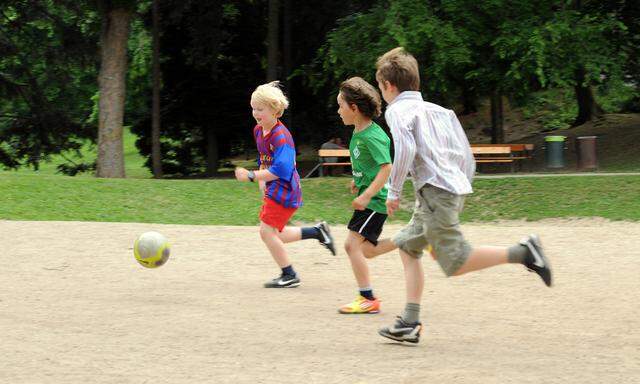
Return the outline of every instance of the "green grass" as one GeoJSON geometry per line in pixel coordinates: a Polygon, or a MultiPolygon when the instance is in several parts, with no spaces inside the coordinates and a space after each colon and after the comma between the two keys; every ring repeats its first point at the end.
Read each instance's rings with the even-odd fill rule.
{"type": "MultiPolygon", "coordinates": [[[[67,153],[63,155],[54,155],[47,161],[41,162],[38,171],[25,167],[12,172],[16,174],[25,175],[53,175],[57,174],[57,166],[67,162],[65,157],[77,163],[79,162],[90,163],[96,160],[97,154],[97,147],[87,141],[80,150],[82,156],[78,156],[74,153],[67,153]]],[[[151,178],[152,175],[149,169],[144,166],[145,159],[139,154],[135,144],[136,136],[126,127],[123,133],[123,144],[125,168],[126,178],[151,178]]],[[[77,175],[77,177],[90,177],[94,176],[93,172],[87,172],[77,175]]]]}
{"type": "MultiPolygon", "coordinates": [[[[238,182],[234,180],[165,180],[143,179],[101,179],[52,175],[39,175],[9,172],[0,172],[0,219],[19,220],[61,220],[170,223],[179,224],[254,225],[258,223],[257,215],[261,199],[256,184],[238,182]]],[[[578,217],[600,217],[616,220],[640,221],[640,205],[636,199],[640,194],[640,176],[593,177],[570,177],[487,179],[478,180],[474,183],[475,193],[467,198],[463,221],[490,221],[504,219],[537,220],[547,218],[578,217]]],[[[345,223],[349,220],[351,211],[347,186],[349,178],[328,178],[303,180],[304,207],[295,214],[294,221],[311,223],[321,219],[334,223],[345,223]]],[[[410,216],[408,209],[403,209],[392,220],[406,222],[410,216]]],[[[411,207],[411,186],[407,183],[404,197],[405,207],[411,207]]]]}
{"type": "Polygon", "coordinates": [[[507,179],[489,179],[477,180],[474,184],[475,193],[467,198],[464,212],[462,216],[463,221],[489,221],[505,219],[515,219],[538,220],[548,218],[583,217],[601,217],[613,220],[627,220],[636,221],[640,220],[640,204],[637,199],[640,194],[640,176],[606,176],[572,177],[559,177],[507,179]]]}

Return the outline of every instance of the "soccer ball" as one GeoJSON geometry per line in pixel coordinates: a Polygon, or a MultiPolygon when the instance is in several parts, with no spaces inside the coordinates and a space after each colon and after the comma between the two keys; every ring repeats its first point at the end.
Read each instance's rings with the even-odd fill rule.
{"type": "Polygon", "coordinates": [[[165,264],[169,257],[170,253],[170,246],[166,238],[161,233],[151,231],[144,233],[138,237],[134,244],[134,255],[137,261],[143,266],[149,268],[156,268],[165,264]]]}

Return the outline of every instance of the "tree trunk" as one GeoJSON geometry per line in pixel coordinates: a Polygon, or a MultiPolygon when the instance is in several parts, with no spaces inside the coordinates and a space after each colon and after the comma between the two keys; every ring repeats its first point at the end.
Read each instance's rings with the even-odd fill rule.
{"type": "Polygon", "coordinates": [[[502,96],[499,91],[494,91],[491,96],[491,125],[492,123],[491,136],[492,136],[491,141],[493,143],[504,143],[503,111],[503,107],[502,96]]]}
{"type": "Polygon", "coordinates": [[[477,108],[476,101],[477,99],[475,93],[473,92],[463,85],[462,94],[462,98],[463,110],[462,115],[470,114],[477,112],[477,108]]]}
{"type": "Polygon", "coordinates": [[[206,176],[211,177],[216,176],[217,172],[219,160],[218,141],[213,125],[207,129],[206,134],[207,146],[206,151],[207,159],[206,176]]]}
{"type": "Polygon", "coordinates": [[[581,67],[576,70],[576,84],[574,88],[577,102],[578,104],[578,114],[572,125],[575,127],[583,124],[594,119],[594,118],[602,115],[602,110],[595,100],[591,86],[589,84],[585,84],[585,69],[581,67]]]}
{"type": "MultiPolygon", "coordinates": [[[[285,83],[287,93],[289,100],[293,99],[291,82],[289,78],[291,75],[293,66],[292,59],[292,38],[291,27],[293,23],[292,16],[292,6],[291,4],[292,0],[284,0],[284,17],[283,22],[284,26],[283,39],[283,66],[284,72],[283,76],[285,83]]],[[[290,130],[293,125],[293,107],[290,105],[284,119],[286,125],[290,130]]]]}
{"type": "Polygon", "coordinates": [[[163,174],[161,158],[160,141],[160,99],[161,77],[159,60],[160,50],[159,32],[160,24],[160,19],[158,7],[159,0],[153,0],[153,25],[152,29],[153,41],[153,74],[152,117],[151,147],[152,165],[153,174],[155,178],[162,178],[163,174]]]}
{"type": "Polygon", "coordinates": [[[123,138],[123,126],[127,63],[127,45],[129,29],[132,11],[122,8],[106,9],[103,15],[103,24],[100,38],[101,54],[101,66],[98,80],[100,97],[99,104],[99,117],[98,140],[97,177],[116,178],[125,177],[122,136],[123,138]]]}
{"type": "Polygon", "coordinates": [[[280,4],[279,0],[269,0],[268,5],[268,29],[267,44],[268,48],[267,57],[267,81],[277,80],[278,76],[277,65],[278,65],[279,41],[279,8],[280,4]]]}

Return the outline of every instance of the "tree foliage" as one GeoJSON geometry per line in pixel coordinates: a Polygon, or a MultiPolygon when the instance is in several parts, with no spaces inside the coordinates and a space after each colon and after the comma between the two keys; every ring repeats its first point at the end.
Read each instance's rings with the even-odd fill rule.
{"type": "MultiPolygon", "coordinates": [[[[271,1],[277,8],[278,34],[271,37],[282,48],[271,55],[271,75],[283,81],[285,93],[291,96],[291,108],[284,116],[298,143],[318,144],[330,136],[347,134],[335,112],[335,98],[339,82],[357,74],[374,83],[376,57],[395,46],[404,46],[417,57],[421,68],[422,90],[429,99],[464,113],[475,111],[482,100],[490,99],[497,108],[504,96],[517,103],[525,103],[541,89],[573,89],[581,107],[568,109],[561,119],[589,104],[597,108],[594,97],[618,89],[627,90],[624,98],[601,105],[604,110],[640,110],[638,50],[640,43],[640,7],[630,1],[564,0],[388,0],[364,1],[310,0],[306,2],[271,1]]],[[[52,155],[77,150],[84,140],[96,141],[100,98],[98,90],[99,42],[103,10],[123,6],[134,9],[128,40],[128,60],[124,122],[140,137],[137,144],[142,154],[150,158],[152,76],[151,0],[5,0],[0,11],[0,163],[6,167],[35,166],[52,155]]],[[[240,0],[234,1],[160,0],[162,89],[161,94],[161,148],[164,173],[169,176],[212,175],[219,159],[253,147],[248,99],[254,88],[267,80],[268,0],[240,0]]],[[[90,169],[92,164],[67,164],[61,169],[68,173],[90,169]]]]}
{"type": "Polygon", "coordinates": [[[93,54],[99,26],[99,19],[96,13],[72,1],[32,1],[8,0],[0,10],[0,162],[6,167],[29,165],[37,168],[40,162],[47,159],[50,155],[72,150],[78,150],[82,140],[95,138],[95,133],[86,122],[91,110],[91,97],[95,92],[96,71],[93,54]]]}

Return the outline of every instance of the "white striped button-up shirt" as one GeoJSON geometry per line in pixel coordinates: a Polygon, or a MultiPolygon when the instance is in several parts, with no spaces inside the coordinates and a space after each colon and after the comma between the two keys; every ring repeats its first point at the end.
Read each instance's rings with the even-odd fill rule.
{"type": "Polygon", "coordinates": [[[406,91],[399,94],[387,107],[385,117],[393,138],[395,155],[388,185],[388,200],[397,200],[401,194],[404,181],[410,172],[416,191],[427,183],[458,195],[472,194],[472,179],[475,172],[475,161],[466,135],[454,112],[435,104],[424,101],[420,92],[406,91]]]}

